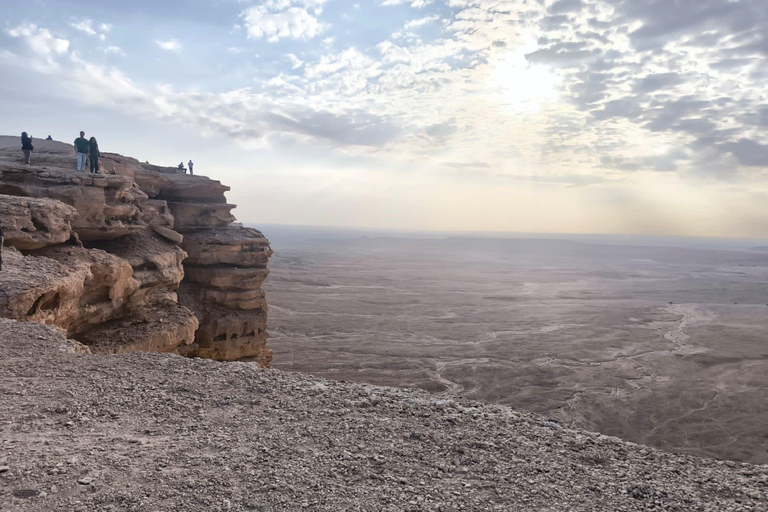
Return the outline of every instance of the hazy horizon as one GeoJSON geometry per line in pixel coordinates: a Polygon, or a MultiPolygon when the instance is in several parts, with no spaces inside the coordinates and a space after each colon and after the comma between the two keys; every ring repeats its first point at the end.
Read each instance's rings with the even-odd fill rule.
{"type": "Polygon", "coordinates": [[[487,231],[409,230],[353,226],[297,225],[260,223],[244,223],[245,225],[261,230],[269,238],[273,245],[286,239],[316,242],[326,239],[332,242],[342,236],[347,240],[370,237],[430,239],[462,238],[469,239],[524,239],[562,240],[596,244],[640,245],[651,246],[671,246],[695,248],[706,250],[751,250],[768,246],[768,239],[735,237],[698,237],[682,235],[657,235],[610,233],[550,233],[487,231]]]}
{"type": "Polygon", "coordinates": [[[0,132],[72,141],[81,129],[98,138],[102,149],[169,166],[193,159],[198,172],[230,185],[239,220],[245,223],[351,225],[398,229],[498,232],[609,233],[768,238],[765,206],[768,202],[768,102],[763,85],[768,77],[768,13],[762,0],[683,0],[678,2],[602,0],[379,0],[365,3],[345,0],[244,0],[107,3],[94,0],[53,0],[27,3],[23,10],[5,2],[0,8],[5,23],[0,28],[0,132]]]}

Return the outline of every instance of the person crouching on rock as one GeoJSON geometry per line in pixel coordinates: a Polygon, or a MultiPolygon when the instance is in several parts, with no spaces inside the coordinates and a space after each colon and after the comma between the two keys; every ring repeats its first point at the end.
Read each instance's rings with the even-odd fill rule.
{"type": "Polygon", "coordinates": [[[97,141],[95,137],[91,137],[89,141],[89,148],[90,170],[91,173],[99,173],[99,161],[100,153],[97,141]]]}
{"type": "Polygon", "coordinates": [[[87,158],[88,160],[89,143],[87,139],[85,139],[85,132],[81,131],[80,133],[80,137],[74,141],[74,149],[77,156],[77,171],[85,171],[86,164],[87,158]]]}
{"type": "Polygon", "coordinates": [[[0,223],[0,271],[2,271],[3,261],[2,255],[4,240],[4,234],[2,229],[2,225],[0,223]]]}
{"type": "Polygon", "coordinates": [[[30,163],[31,153],[33,151],[32,138],[28,136],[27,132],[22,132],[21,137],[22,151],[24,155],[24,165],[29,167],[30,163]]]}

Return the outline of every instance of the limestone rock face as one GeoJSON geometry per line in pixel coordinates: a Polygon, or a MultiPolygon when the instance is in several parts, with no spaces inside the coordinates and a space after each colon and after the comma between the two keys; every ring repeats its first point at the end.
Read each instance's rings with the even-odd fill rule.
{"type": "Polygon", "coordinates": [[[230,188],[206,177],[187,175],[174,168],[156,166],[112,153],[103,153],[100,162],[102,175],[77,172],[71,145],[36,139],[32,167],[23,167],[15,138],[0,137],[0,217],[6,238],[4,271],[0,272],[0,317],[49,324],[63,329],[67,336],[85,344],[91,352],[113,354],[140,351],[172,352],[188,356],[223,360],[248,359],[268,366],[272,353],[267,347],[267,303],[261,286],[268,275],[267,263],[272,253],[267,239],[256,230],[235,225],[225,194],[230,188]]]}
{"type": "Polygon", "coordinates": [[[102,251],[62,245],[39,250],[35,256],[25,256],[13,249],[5,249],[2,285],[4,293],[0,295],[0,316],[20,320],[33,321],[57,326],[64,329],[73,337],[91,327],[122,315],[130,300],[130,296],[138,290],[140,285],[132,276],[132,269],[126,261],[102,251]]]}
{"type": "Polygon", "coordinates": [[[72,222],[72,227],[83,240],[104,240],[117,238],[133,232],[145,226],[137,201],[148,197],[135,187],[131,179],[127,177],[74,172],[62,170],[4,166],[0,171],[0,193],[15,196],[55,199],[75,208],[77,215],[72,222]]]}
{"type": "Polygon", "coordinates": [[[199,296],[200,287],[191,283],[184,282],[179,291],[180,302],[191,309],[200,321],[200,326],[195,337],[195,343],[187,347],[182,347],[178,352],[183,355],[227,361],[232,360],[247,359],[255,361],[262,366],[268,366],[273,352],[267,348],[268,335],[266,331],[267,313],[266,307],[247,311],[241,311],[217,304],[199,296]]]}
{"type": "Polygon", "coordinates": [[[223,227],[230,225],[235,219],[231,212],[235,205],[223,203],[191,203],[169,202],[168,205],[175,219],[174,228],[179,231],[210,228],[223,227]]]}
{"type": "Polygon", "coordinates": [[[24,250],[32,250],[65,242],[71,238],[71,222],[78,213],[75,209],[57,200],[13,197],[0,194],[0,213],[6,244],[24,250]]]}
{"type": "Polygon", "coordinates": [[[92,353],[111,354],[138,352],[165,352],[180,353],[184,346],[193,343],[199,322],[192,311],[172,300],[159,300],[155,302],[150,302],[136,309],[129,315],[102,324],[82,335],[79,340],[88,346],[92,353]]]}
{"type": "Polygon", "coordinates": [[[212,266],[219,265],[252,268],[266,268],[272,252],[268,241],[261,232],[254,229],[234,226],[222,229],[196,231],[185,234],[184,248],[189,255],[185,262],[186,266],[212,266]]]}

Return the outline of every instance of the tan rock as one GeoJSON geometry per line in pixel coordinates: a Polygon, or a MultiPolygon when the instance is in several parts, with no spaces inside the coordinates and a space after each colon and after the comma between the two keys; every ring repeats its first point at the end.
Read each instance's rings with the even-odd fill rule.
{"type": "Polygon", "coordinates": [[[184,263],[190,266],[231,265],[241,267],[249,267],[266,268],[269,258],[273,253],[270,247],[269,242],[258,230],[236,226],[229,227],[212,230],[204,230],[185,234],[185,239],[182,245],[184,249],[188,254],[188,258],[184,263]]]}
{"type": "Polygon", "coordinates": [[[267,305],[264,292],[260,289],[234,290],[211,288],[200,286],[195,286],[192,290],[195,295],[202,301],[220,305],[237,310],[247,310],[266,309],[267,305]]]}
{"type": "Polygon", "coordinates": [[[0,194],[38,198],[56,199],[75,208],[79,214],[72,220],[72,227],[83,240],[101,240],[118,238],[146,226],[136,199],[147,196],[133,186],[133,182],[129,177],[106,175],[97,175],[72,171],[32,168],[31,167],[0,165],[0,194]]]}
{"type": "Polygon", "coordinates": [[[133,270],[126,261],[100,250],[79,248],[74,246],[53,246],[36,252],[40,256],[24,256],[13,248],[5,250],[0,301],[0,316],[13,319],[38,322],[61,327],[71,334],[85,331],[90,327],[118,317],[125,312],[131,296],[139,289],[139,284],[132,276],[133,270]]]}
{"type": "Polygon", "coordinates": [[[146,294],[159,290],[164,291],[175,291],[184,277],[184,269],[182,263],[187,254],[177,245],[166,240],[149,231],[142,231],[116,240],[96,243],[92,245],[124,260],[133,267],[133,277],[139,284],[140,289],[131,298],[131,304],[138,307],[144,299],[146,294]]]}
{"type": "Polygon", "coordinates": [[[92,353],[101,354],[120,354],[136,352],[176,352],[179,347],[193,343],[199,323],[195,315],[188,309],[171,300],[165,300],[145,305],[120,318],[102,324],[77,337],[78,341],[88,346],[92,353]]]}
{"type": "Polygon", "coordinates": [[[159,351],[224,360],[248,358],[266,366],[272,357],[267,345],[267,304],[262,288],[271,251],[268,240],[258,231],[233,225],[232,206],[224,198],[229,188],[204,176],[183,174],[178,169],[153,165],[112,153],[102,153],[101,174],[77,173],[71,145],[47,141],[36,148],[32,167],[22,167],[18,148],[0,147],[0,193],[12,197],[0,202],[0,221],[5,221],[9,243],[30,252],[24,256],[14,248],[7,249],[5,266],[0,283],[0,316],[59,326],[71,337],[84,341],[98,353],[119,353],[135,351],[159,351]],[[76,235],[69,244],[70,234],[79,235],[88,248],[79,247],[76,235]],[[183,299],[179,305],[178,288],[183,299]]]}
{"type": "Polygon", "coordinates": [[[0,195],[0,220],[4,232],[6,244],[23,250],[32,250],[65,242],[71,237],[71,222],[78,213],[75,209],[59,201],[50,199],[41,199],[0,195]]]}
{"type": "Polygon", "coordinates": [[[159,225],[151,224],[150,226],[151,230],[167,240],[176,244],[181,244],[183,241],[183,235],[171,229],[159,225]]]}
{"type": "Polygon", "coordinates": [[[189,282],[199,283],[210,287],[222,289],[247,290],[260,289],[266,278],[269,274],[269,270],[265,268],[241,268],[225,266],[207,267],[198,267],[189,265],[185,265],[185,269],[186,277],[189,282]]]}
{"type": "Polygon", "coordinates": [[[184,283],[179,290],[179,301],[190,308],[200,320],[200,326],[195,335],[195,341],[191,346],[179,347],[178,353],[190,357],[201,357],[224,361],[248,358],[264,366],[268,366],[273,352],[267,348],[268,333],[266,332],[267,322],[267,313],[265,308],[251,311],[238,311],[200,300],[194,289],[196,286],[184,283]]]}
{"type": "Polygon", "coordinates": [[[185,232],[183,231],[211,228],[224,227],[230,225],[235,219],[231,212],[236,206],[224,203],[188,203],[168,202],[168,205],[175,219],[174,230],[185,232]]]}
{"type": "Polygon", "coordinates": [[[135,171],[135,180],[139,187],[151,197],[176,202],[227,203],[224,194],[231,189],[218,181],[212,180],[205,176],[185,174],[174,168],[165,168],[142,163],[140,168],[135,171]]]}
{"type": "Polygon", "coordinates": [[[174,222],[175,220],[170,210],[166,201],[154,199],[148,199],[140,202],[140,207],[144,217],[144,221],[153,226],[158,226],[170,229],[173,229],[174,222]]]}

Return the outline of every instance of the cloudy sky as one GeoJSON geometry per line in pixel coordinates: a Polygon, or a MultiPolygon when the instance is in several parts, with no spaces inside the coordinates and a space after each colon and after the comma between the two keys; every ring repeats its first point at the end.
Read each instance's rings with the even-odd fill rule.
{"type": "Polygon", "coordinates": [[[194,159],[198,171],[231,185],[230,201],[240,205],[235,213],[243,222],[451,230],[581,233],[630,233],[768,237],[768,8],[763,0],[318,0],[135,0],[128,2],[30,0],[0,3],[0,132],[72,140],[81,129],[98,138],[103,149],[166,165],[194,159]]]}

